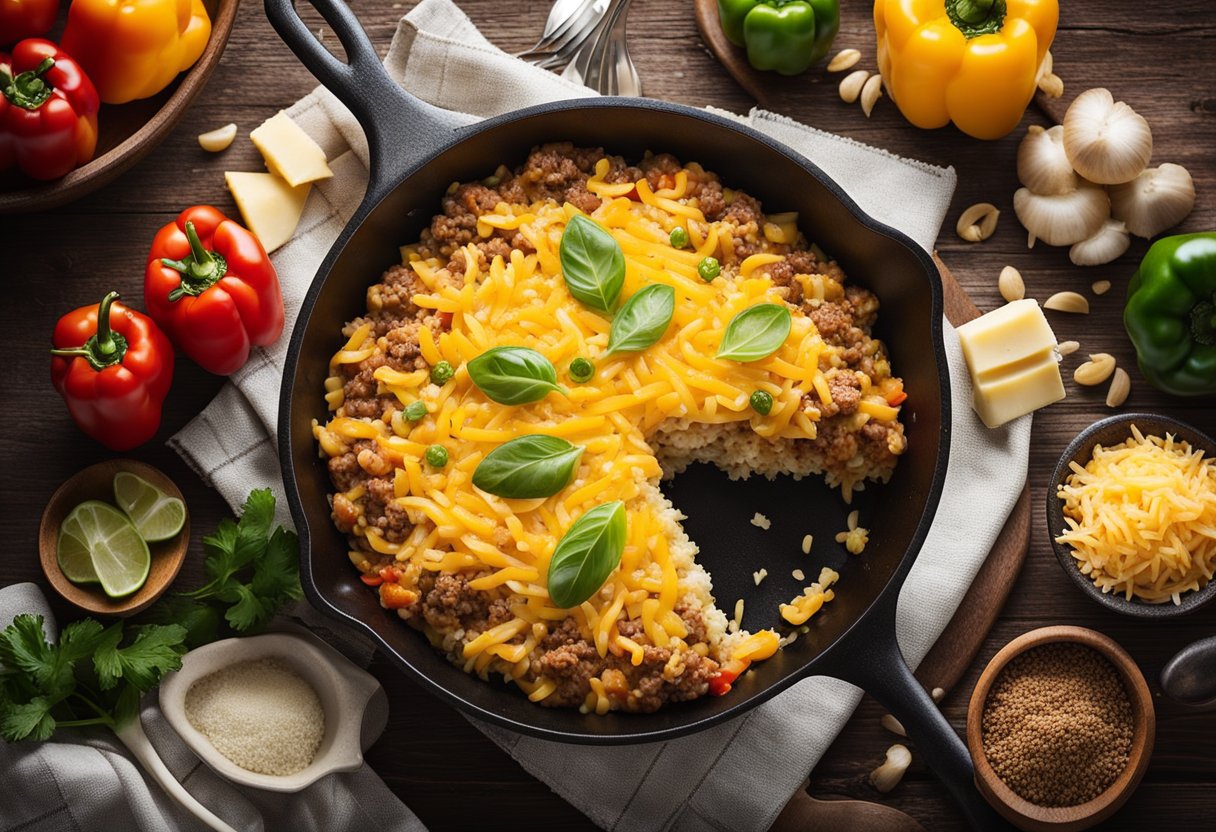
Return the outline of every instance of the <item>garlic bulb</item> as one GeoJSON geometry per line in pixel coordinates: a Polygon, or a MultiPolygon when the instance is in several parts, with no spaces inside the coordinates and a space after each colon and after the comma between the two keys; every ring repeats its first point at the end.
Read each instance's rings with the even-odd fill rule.
{"type": "Polygon", "coordinates": [[[1152,153],[1152,136],[1148,123],[1127,104],[1115,101],[1108,89],[1096,88],[1080,94],[1068,108],[1063,123],[1063,145],[1073,167],[1082,177],[1099,184],[1119,184],[1135,178],[1147,165],[1152,153]]]}
{"type": "Polygon", "coordinates": [[[1046,130],[1039,125],[1031,125],[1019,146],[1017,156],[1017,173],[1019,181],[1034,193],[1045,195],[1064,194],[1077,188],[1078,178],[1064,150],[1063,141],[1064,129],[1058,125],[1046,130]]]}
{"type": "Polygon", "coordinates": [[[1089,238],[1099,231],[1110,212],[1109,200],[1104,189],[1082,179],[1077,189],[1064,194],[1048,195],[1036,194],[1024,187],[1014,193],[1014,205],[1016,216],[1029,233],[1028,247],[1032,247],[1038,238],[1053,246],[1073,245],[1089,238]]]}
{"type": "Polygon", "coordinates": [[[1124,222],[1131,233],[1141,237],[1150,238],[1182,221],[1192,210],[1195,200],[1195,191],[1193,181],[1188,171],[1180,165],[1168,163],[1144,171],[1132,181],[1111,187],[1109,191],[1113,215],[1124,222]]]}
{"type": "Polygon", "coordinates": [[[1095,235],[1071,246],[1069,253],[1070,260],[1075,264],[1081,266],[1093,266],[1108,263],[1116,259],[1126,252],[1130,245],[1130,237],[1124,222],[1108,218],[1095,235]]]}

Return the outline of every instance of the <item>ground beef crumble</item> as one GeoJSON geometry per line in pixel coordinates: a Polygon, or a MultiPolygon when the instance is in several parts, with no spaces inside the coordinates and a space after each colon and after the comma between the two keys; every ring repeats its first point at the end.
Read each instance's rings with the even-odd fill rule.
{"type": "MultiPolygon", "coordinates": [[[[890,463],[902,441],[902,425],[869,422],[858,431],[847,422],[857,411],[862,394],[856,371],[873,377],[877,360],[886,360],[882,350],[862,350],[877,314],[878,300],[864,288],[846,284],[842,269],[800,238],[790,245],[767,247],[786,255],[782,262],[762,267],[790,304],[809,316],[825,342],[841,349],[835,364],[824,367],[832,402],[827,404],[811,392],[805,402],[819,412],[819,435],[811,444],[831,462],[842,464],[860,454],[872,462],[890,463]],[[813,275],[829,283],[833,291],[816,301],[798,279],[813,275]]],[[[604,150],[559,143],[535,148],[521,167],[484,181],[458,185],[442,198],[441,212],[421,234],[418,253],[442,261],[451,276],[464,273],[470,249],[483,267],[495,257],[510,258],[513,248],[528,254],[534,250],[519,231],[494,229],[488,237],[478,235],[477,216],[494,211],[500,203],[529,204],[545,200],[570,203],[589,213],[602,202],[585,186],[604,150]]],[[[624,710],[650,712],[667,703],[703,696],[719,664],[691,650],[681,653],[682,667],[672,667],[673,650],[648,644],[640,621],[621,619],[617,631],[643,645],[643,662],[634,667],[629,654],[599,656],[590,637],[572,617],[552,623],[533,654],[532,671],[556,681],[557,689],[541,703],[548,706],[579,706],[585,701],[591,677],[599,677],[624,710]]],[[[425,288],[408,264],[391,267],[368,292],[368,314],[349,323],[345,335],[368,323],[381,349],[359,364],[342,365],[344,401],[335,414],[358,419],[390,418],[401,405],[392,394],[381,394],[374,373],[383,365],[402,372],[425,368],[417,335],[424,325],[438,334],[451,320],[415,305],[412,299],[425,288]]],[[[402,541],[412,529],[407,512],[395,506],[391,463],[380,456],[371,440],[355,440],[344,453],[327,460],[334,488],[333,515],[337,528],[349,534],[357,521],[373,526],[389,541],[402,541]],[[362,520],[344,493],[360,485],[365,489],[362,520]]],[[[433,634],[478,633],[513,619],[509,598],[472,589],[468,583],[477,576],[414,570],[419,601],[401,614],[408,622],[433,634]]],[[[716,176],[690,163],[686,197],[696,202],[708,221],[725,223],[733,241],[733,252],[723,259],[727,269],[762,248],[765,216],[758,201],[746,193],[725,190],[716,176]]],[[[610,155],[607,183],[635,182],[643,176],[654,190],[671,187],[682,164],[670,154],[653,154],[634,165],[610,155]]],[[[709,635],[702,610],[681,604],[676,610],[688,629],[687,644],[704,644],[709,635]]],[[[350,541],[378,566],[392,564],[392,558],[371,553],[364,538],[352,535],[350,541]]]]}

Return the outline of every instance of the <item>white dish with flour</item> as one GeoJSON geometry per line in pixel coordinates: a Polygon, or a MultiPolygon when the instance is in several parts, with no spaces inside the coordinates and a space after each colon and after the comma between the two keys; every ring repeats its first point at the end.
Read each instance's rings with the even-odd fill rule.
{"type": "Polygon", "coordinates": [[[166,676],[160,687],[160,706],[167,719],[191,749],[213,770],[237,784],[278,792],[297,792],[329,773],[354,770],[362,764],[361,737],[365,708],[380,686],[373,677],[315,638],[303,635],[273,633],[254,637],[226,639],[194,650],[184,656],[181,669],[166,676]],[[254,726],[276,707],[291,709],[290,715],[279,714],[288,736],[268,739],[262,746],[267,753],[251,754],[249,743],[243,741],[243,720],[254,726]]]}

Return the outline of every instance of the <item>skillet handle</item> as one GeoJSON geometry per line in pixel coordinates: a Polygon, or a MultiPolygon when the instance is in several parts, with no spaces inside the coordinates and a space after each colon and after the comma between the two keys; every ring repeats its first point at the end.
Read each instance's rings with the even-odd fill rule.
{"type": "Polygon", "coordinates": [[[366,134],[369,147],[370,176],[366,200],[370,201],[448,140],[457,122],[451,113],[426,103],[407,92],[389,76],[357,17],[343,0],[307,0],[322,16],[337,36],[348,58],[344,63],[321,44],[300,17],[293,0],[263,0],[267,17],[282,39],[312,74],[352,111],[366,134]]]}
{"type": "MultiPolygon", "coordinates": [[[[876,621],[877,627],[865,627],[859,639],[847,637],[845,642],[837,645],[834,652],[849,658],[832,667],[829,674],[864,688],[902,723],[915,746],[915,750],[946,787],[957,807],[970,827],[981,832],[1012,829],[983,798],[974,784],[974,770],[969,750],[909,668],[900,651],[895,635],[894,621],[876,621]]],[[[856,628],[849,636],[859,636],[856,628]]]]}

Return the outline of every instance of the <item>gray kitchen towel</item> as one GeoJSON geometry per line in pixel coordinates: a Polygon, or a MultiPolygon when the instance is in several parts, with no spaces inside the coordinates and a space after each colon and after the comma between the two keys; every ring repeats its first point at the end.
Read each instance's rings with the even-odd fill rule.
{"type": "MultiPolygon", "coordinates": [[[[816,678],[801,683],[743,717],[688,738],[661,744],[594,749],[536,740],[484,725],[479,726],[526,768],[606,830],[756,832],[766,829],[839,731],[861,698],[859,689],[834,679],[816,678]]],[[[970,386],[956,338],[947,323],[946,341],[953,391],[952,444],[948,475],[934,526],[902,592],[897,623],[901,647],[913,667],[923,658],[952,616],[1001,529],[1025,483],[1031,420],[1028,416],[998,430],[985,429],[970,408],[970,386]],[[974,511],[976,488],[983,488],[985,511],[974,511]]],[[[590,91],[513,58],[492,46],[450,0],[423,0],[401,22],[385,61],[390,74],[421,99],[452,112],[450,121],[457,125],[550,100],[593,95],[590,91]]],[[[932,249],[955,187],[954,173],[802,125],[777,114],[756,110],[745,116],[723,113],[776,138],[816,162],[870,215],[905,232],[928,252],[932,249]]],[[[172,446],[236,508],[253,484],[282,487],[275,447],[278,394],[287,338],[257,355],[200,415],[171,440],[172,446]]],[[[319,263],[362,196],[366,181],[367,143],[351,114],[328,92],[320,88],[286,111],[325,148],[336,176],[315,186],[296,237],[274,255],[291,323],[319,263]]],[[[823,232],[818,242],[831,253],[831,230],[823,232]]]]}
{"type": "MultiPolygon", "coordinates": [[[[4,832],[193,832],[207,828],[146,777],[120,742],[108,732],[61,731],[52,742],[0,743],[0,781],[5,787],[0,803],[0,829],[4,832]]],[[[366,763],[356,771],[328,775],[299,793],[281,794],[237,786],[215,774],[194,755],[163,717],[154,692],[145,697],[141,717],[144,731],[169,770],[199,801],[235,829],[244,832],[291,829],[295,832],[362,832],[375,829],[396,832],[426,832],[425,826],[398,800],[366,763]]],[[[46,636],[53,642],[58,636],[57,622],[41,590],[33,583],[23,583],[0,588],[0,630],[22,613],[43,615],[46,636]]],[[[370,701],[361,742],[365,751],[382,732],[388,715],[382,694],[370,701]]]]}

